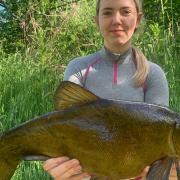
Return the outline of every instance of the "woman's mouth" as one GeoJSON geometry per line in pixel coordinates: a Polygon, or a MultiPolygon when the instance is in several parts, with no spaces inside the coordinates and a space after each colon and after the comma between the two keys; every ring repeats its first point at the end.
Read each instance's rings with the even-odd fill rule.
{"type": "Polygon", "coordinates": [[[118,29],[113,29],[115,30],[110,30],[110,32],[116,35],[122,35],[124,32],[124,30],[118,29]]]}

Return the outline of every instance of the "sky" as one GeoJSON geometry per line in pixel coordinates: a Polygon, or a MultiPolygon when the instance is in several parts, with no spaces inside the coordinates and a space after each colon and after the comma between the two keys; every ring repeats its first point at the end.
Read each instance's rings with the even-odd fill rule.
{"type": "Polygon", "coordinates": [[[4,7],[0,6],[0,11],[4,9],[4,7]]]}

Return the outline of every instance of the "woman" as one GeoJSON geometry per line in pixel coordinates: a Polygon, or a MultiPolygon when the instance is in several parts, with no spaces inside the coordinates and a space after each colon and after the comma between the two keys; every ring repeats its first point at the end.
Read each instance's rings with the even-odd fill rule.
{"type": "MultiPolygon", "coordinates": [[[[134,101],[138,101],[168,106],[169,99],[168,84],[164,73],[160,67],[152,62],[148,62],[142,53],[131,45],[131,40],[133,35],[139,26],[142,16],[140,0],[98,0],[97,3],[96,15],[95,20],[98,28],[104,39],[104,47],[99,51],[90,55],[72,60],[65,71],[64,80],[68,80],[74,82],[83,86],[102,98],[111,99],[120,99],[134,101]]],[[[83,172],[79,161],[75,159],[70,160],[68,157],[60,157],[51,159],[45,162],[44,169],[53,177],[57,180],[80,180],[90,176],[89,174],[83,172]]]]}

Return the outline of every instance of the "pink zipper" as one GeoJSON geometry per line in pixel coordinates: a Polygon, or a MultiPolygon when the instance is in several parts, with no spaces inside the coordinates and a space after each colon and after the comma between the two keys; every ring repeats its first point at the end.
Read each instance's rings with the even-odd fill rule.
{"type": "Polygon", "coordinates": [[[118,83],[118,63],[116,62],[114,62],[114,73],[113,84],[117,85],[118,83]]]}

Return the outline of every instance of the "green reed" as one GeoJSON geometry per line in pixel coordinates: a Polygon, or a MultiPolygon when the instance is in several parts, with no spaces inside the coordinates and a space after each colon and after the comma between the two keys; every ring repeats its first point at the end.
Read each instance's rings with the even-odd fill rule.
{"type": "MultiPolygon", "coordinates": [[[[89,54],[102,47],[102,39],[99,34],[92,19],[95,11],[91,9],[96,5],[91,2],[82,1],[82,2],[79,6],[73,7],[74,16],[70,16],[69,9],[63,13],[64,18],[62,22],[60,31],[56,32],[58,28],[59,22],[57,16],[51,17],[52,24],[50,36],[47,36],[47,30],[45,30],[41,27],[39,27],[34,35],[32,44],[28,46],[24,53],[7,54],[0,50],[1,59],[0,60],[0,130],[1,132],[25,121],[53,110],[53,94],[55,89],[63,77],[64,68],[71,59],[77,56],[89,54]],[[54,23],[58,27],[54,28],[54,23]]],[[[180,112],[180,80],[179,69],[180,69],[178,36],[179,32],[179,24],[175,24],[173,20],[169,22],[169,28],[165,28],[165,25],[161,25],[156,22],[151,22],[144,20],[145,24],[144,28],[134,39],[134,44],[142,49],[148,59],[160,65],[165,72],[168,80],[170,92],[170,107],[180,112]]],[[[42,162],[23,162],[19,167],[12,179],[15,180],[32,180],[30,179],[47,180],[51,178],[42,170],[42,162]]],[[[163,6],[161,10],[165,10],[163,6]]]]}

